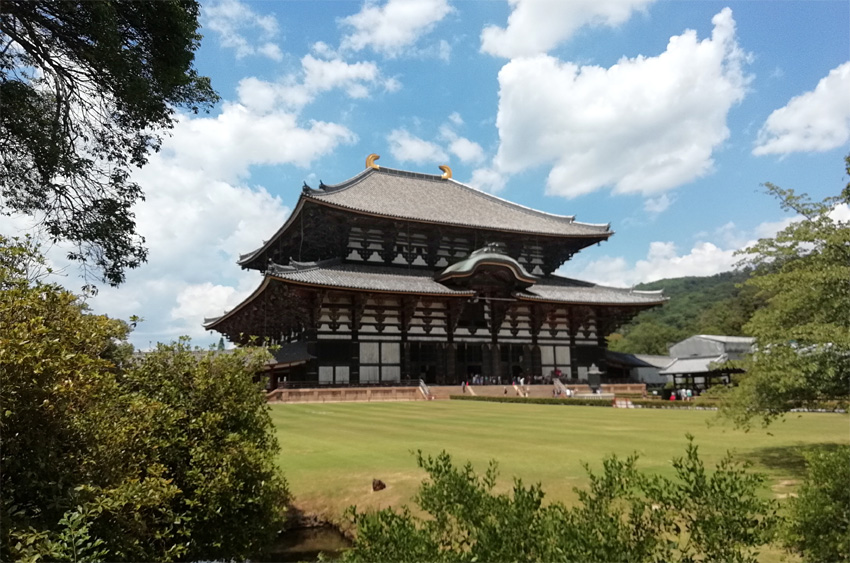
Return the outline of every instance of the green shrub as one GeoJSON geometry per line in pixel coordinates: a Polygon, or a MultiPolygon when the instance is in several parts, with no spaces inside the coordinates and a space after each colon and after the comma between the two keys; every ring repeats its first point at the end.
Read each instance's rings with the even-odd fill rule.
{"type": "Polygon", "coordinates": [[[0,561],[150,561],[243,559],[261,551],[279,529],[289,495],[275,460],[277,445],[263,390],[251,378],[268,357],[265,350],[244,350],[229,354],[198,354],[185,342],[164,346],[132,363],[117,345],[127,334],[127,324],[90,313],[78,298],[60,287],[33,282],[27,262],[40,260],[35,249],[0,238],[0,405],[0,465],[0,561]]]}
{"type": "Polygon", "coordinates": [[[850,560],[850,485],[850,446],[841,446],[835,449],[810,452],[807,456],[808,467],[805,480],[801,486],[797,498],[791,501],[789,524],[786,537],[786,545],[801,555],[806,562],[824,563],[850,560]]]}
{"type": "Polygon", "coordinates": [[[513,397],[496,397],[461,395],[450,395],[451,400],[479,401],[488,402],[535,404],[555,405],[566,406],[590,406],[611,407],[613,402],[609,399],[563,398],[535,398],[513,397]]]}
{"type": "Polygon", "coordinates": [[[358,530],[354,547],[343,555],[343,561],[467,561],[682,562],[709,561],[756,562],[756,548],[770,540],[776,520],[773,502],[759,499],[758,490],[763,482],[762,477],[749,473],[726,456],[711,473],[706,471],[691,440],[685,456],[673,461],[676,479],[644,475],[636,469],[637,457],[605,459],[601,476],[590,473],[589,489],[577,490],[580,504],[570,509],[559,503],[544,504],[544,493],[539,484],[527,487],[516,478],[511,493],[495,493],[497,471],[493,461],[482,477],[469,464],[456,468],[445,451],[435,458],[418,453],[416,462],[429,474],[414,500],[428,516],[419,518],[406,509],[358,513],[355,507],[348,512],[358,530]]]}

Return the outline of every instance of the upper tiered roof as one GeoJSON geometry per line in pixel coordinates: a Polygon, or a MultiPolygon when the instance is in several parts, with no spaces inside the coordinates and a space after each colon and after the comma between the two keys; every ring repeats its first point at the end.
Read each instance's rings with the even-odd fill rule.
{"type": "Polygon", "coordinates": [[[368,168],[356,176],[340,184],[323,186],[319,189],[306,191],[304,197],[326,204],[380,216],[427,222],[547,235],[607,237],[611,235],[608,224],[595,224],[576,222],[574,216],[557,215],[535,210],[497,197],[448,178],[381,167],[377,169],[368,168]]]}
{"type": "Polygon", "coordinates": [[[493,231],[540,237],[566,244],[574,251],[607,239],[613,234],[609,224],[590,224],[576,221],[574,216],[557,215],[532,209],[489,194],[452,179],[450,169],[442,176],[378,167],[371,156],[366,169],[351,179],[335,185],[320,184],[318,190],[305,186],[293,212],[281,228],[259,248],[240,257],[239,264],[245,267],[264,267],[267,262],[285,260],[289,256],[275,256],[271,250],[280,240],[285,240],[303,226],[300,221],[306,207],[331,209],[362,217],[450,226],[455,228],[493,231]]]}

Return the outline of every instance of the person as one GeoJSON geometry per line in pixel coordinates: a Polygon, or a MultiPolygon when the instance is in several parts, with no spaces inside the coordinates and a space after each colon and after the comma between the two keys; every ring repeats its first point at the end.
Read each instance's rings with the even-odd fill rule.
{"type": "Polygon", "coordinates": [[[676,391],[674,390],[670,395],[670,401],[675,401],[676,399],[676,391]]]}
{"type": "Polygon", "coordinates": [[[508,387],[504,386],[504,395],[507,395],[507,388],[508,387]]]}
{"type": "Polygon", "coordinates": [[[692,400],[693,394],[691,389],[687,389],[687,400],[690,402],[692,400]]]}

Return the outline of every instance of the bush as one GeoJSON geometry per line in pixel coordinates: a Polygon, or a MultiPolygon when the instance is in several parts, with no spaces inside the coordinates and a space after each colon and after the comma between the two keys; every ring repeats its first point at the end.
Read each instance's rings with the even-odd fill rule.
{"type": "Polygon", "coordinates": [[[810,452],[807,456],[808,467],[806,478],[799,491],[799,496],[791,502],[789,524],[786,537],[786,545],[801,555],[804,560],[813,563],[824,563],[850,560],[850,467],[850,446],[841,446],[835,449],[810,452]]]}
{"type": "Polygon", "coordinates": [[[251,379],[256,369],[265,362],[267,351],[247,350],[229,354],[197,354],[184,342],[159,348],[135,363],[127,360],[125,347],[115,345],[127,335],[127,324],[90,313],[76,296],[58,287],[33,281],[31,264],[40,260],[36,249],[0,238],[0,365],[3,381],[0,387],[2,447],[0,451],[0,561],[191,560],[245,558],[260,550],[279,528],[289,492],[273,460],[277,449],[263,392],[251,379]]]}
{"type": "Polygon", "coordinates": [[[612,403],[610,399],[563,398],[535,398],[513,397],[495,397],[462,395],[450,395],[451,400],[481,401],[488,402],[535,404],[570,406],[590,406],[611,407],[612,403]]]}
{"type": "Polygon", "coordinates": [[[559,503],[543,504],[544,494],[539,484],[526,487],[516,478],[511,493],[495,494],[497,470],[493,461],[482,477],[468,464],[459,469],[445,452],[434,458],[417,453],[417,463],[429,474],[414,500],[428,516],[420,519],[406,509],[358,513],[354,507],[348,513],[358,530],[354,547],[343,555],[343,561],[575,561],[678,562],[709,561],[756,562],[756,547],[770,541],[776,520],[773,502],[760,499],[757,493],[763,478],[749,473],[726,456],[711,473],[706,471],[691,438],[685,456],[673,461],[677,479],[642,475],[636,468],[636,455],[623,460],[613,456],[604,461],[602,475],[590,474],[590,488],[578,492],[579,505],[570,509],[559,503]]]}

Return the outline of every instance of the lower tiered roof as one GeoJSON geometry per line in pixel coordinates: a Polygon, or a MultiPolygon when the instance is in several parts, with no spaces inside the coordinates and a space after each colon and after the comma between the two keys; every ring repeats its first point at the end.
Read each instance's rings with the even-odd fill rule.
{"type": "MultiPolygon", "coordinates": [[[[238,316],[240,311],[263,294],[278,285],[326,290],[345,290],[357,292],[407,294],[452,298],[469,299],[476,295],[475,291],[454,289],[434,280],[434,273],[417,269],[408,270],[377,265],[348,263],[337,260],[315,263],[294,263],[289,266],[272,265],[266,272],[264,280],[254,293],[234,309],[217,318],[206,319],[204,327],[211,330],[224,321],[238,316]]],[[[666,300],[661,291],[637,291],[625,288],[608,287],[554,275],[540,278],[532,287],[512,292],[512,297],[518,300],[570,305],[590,305],[643,308],[663,304],[666,300]]]]}

